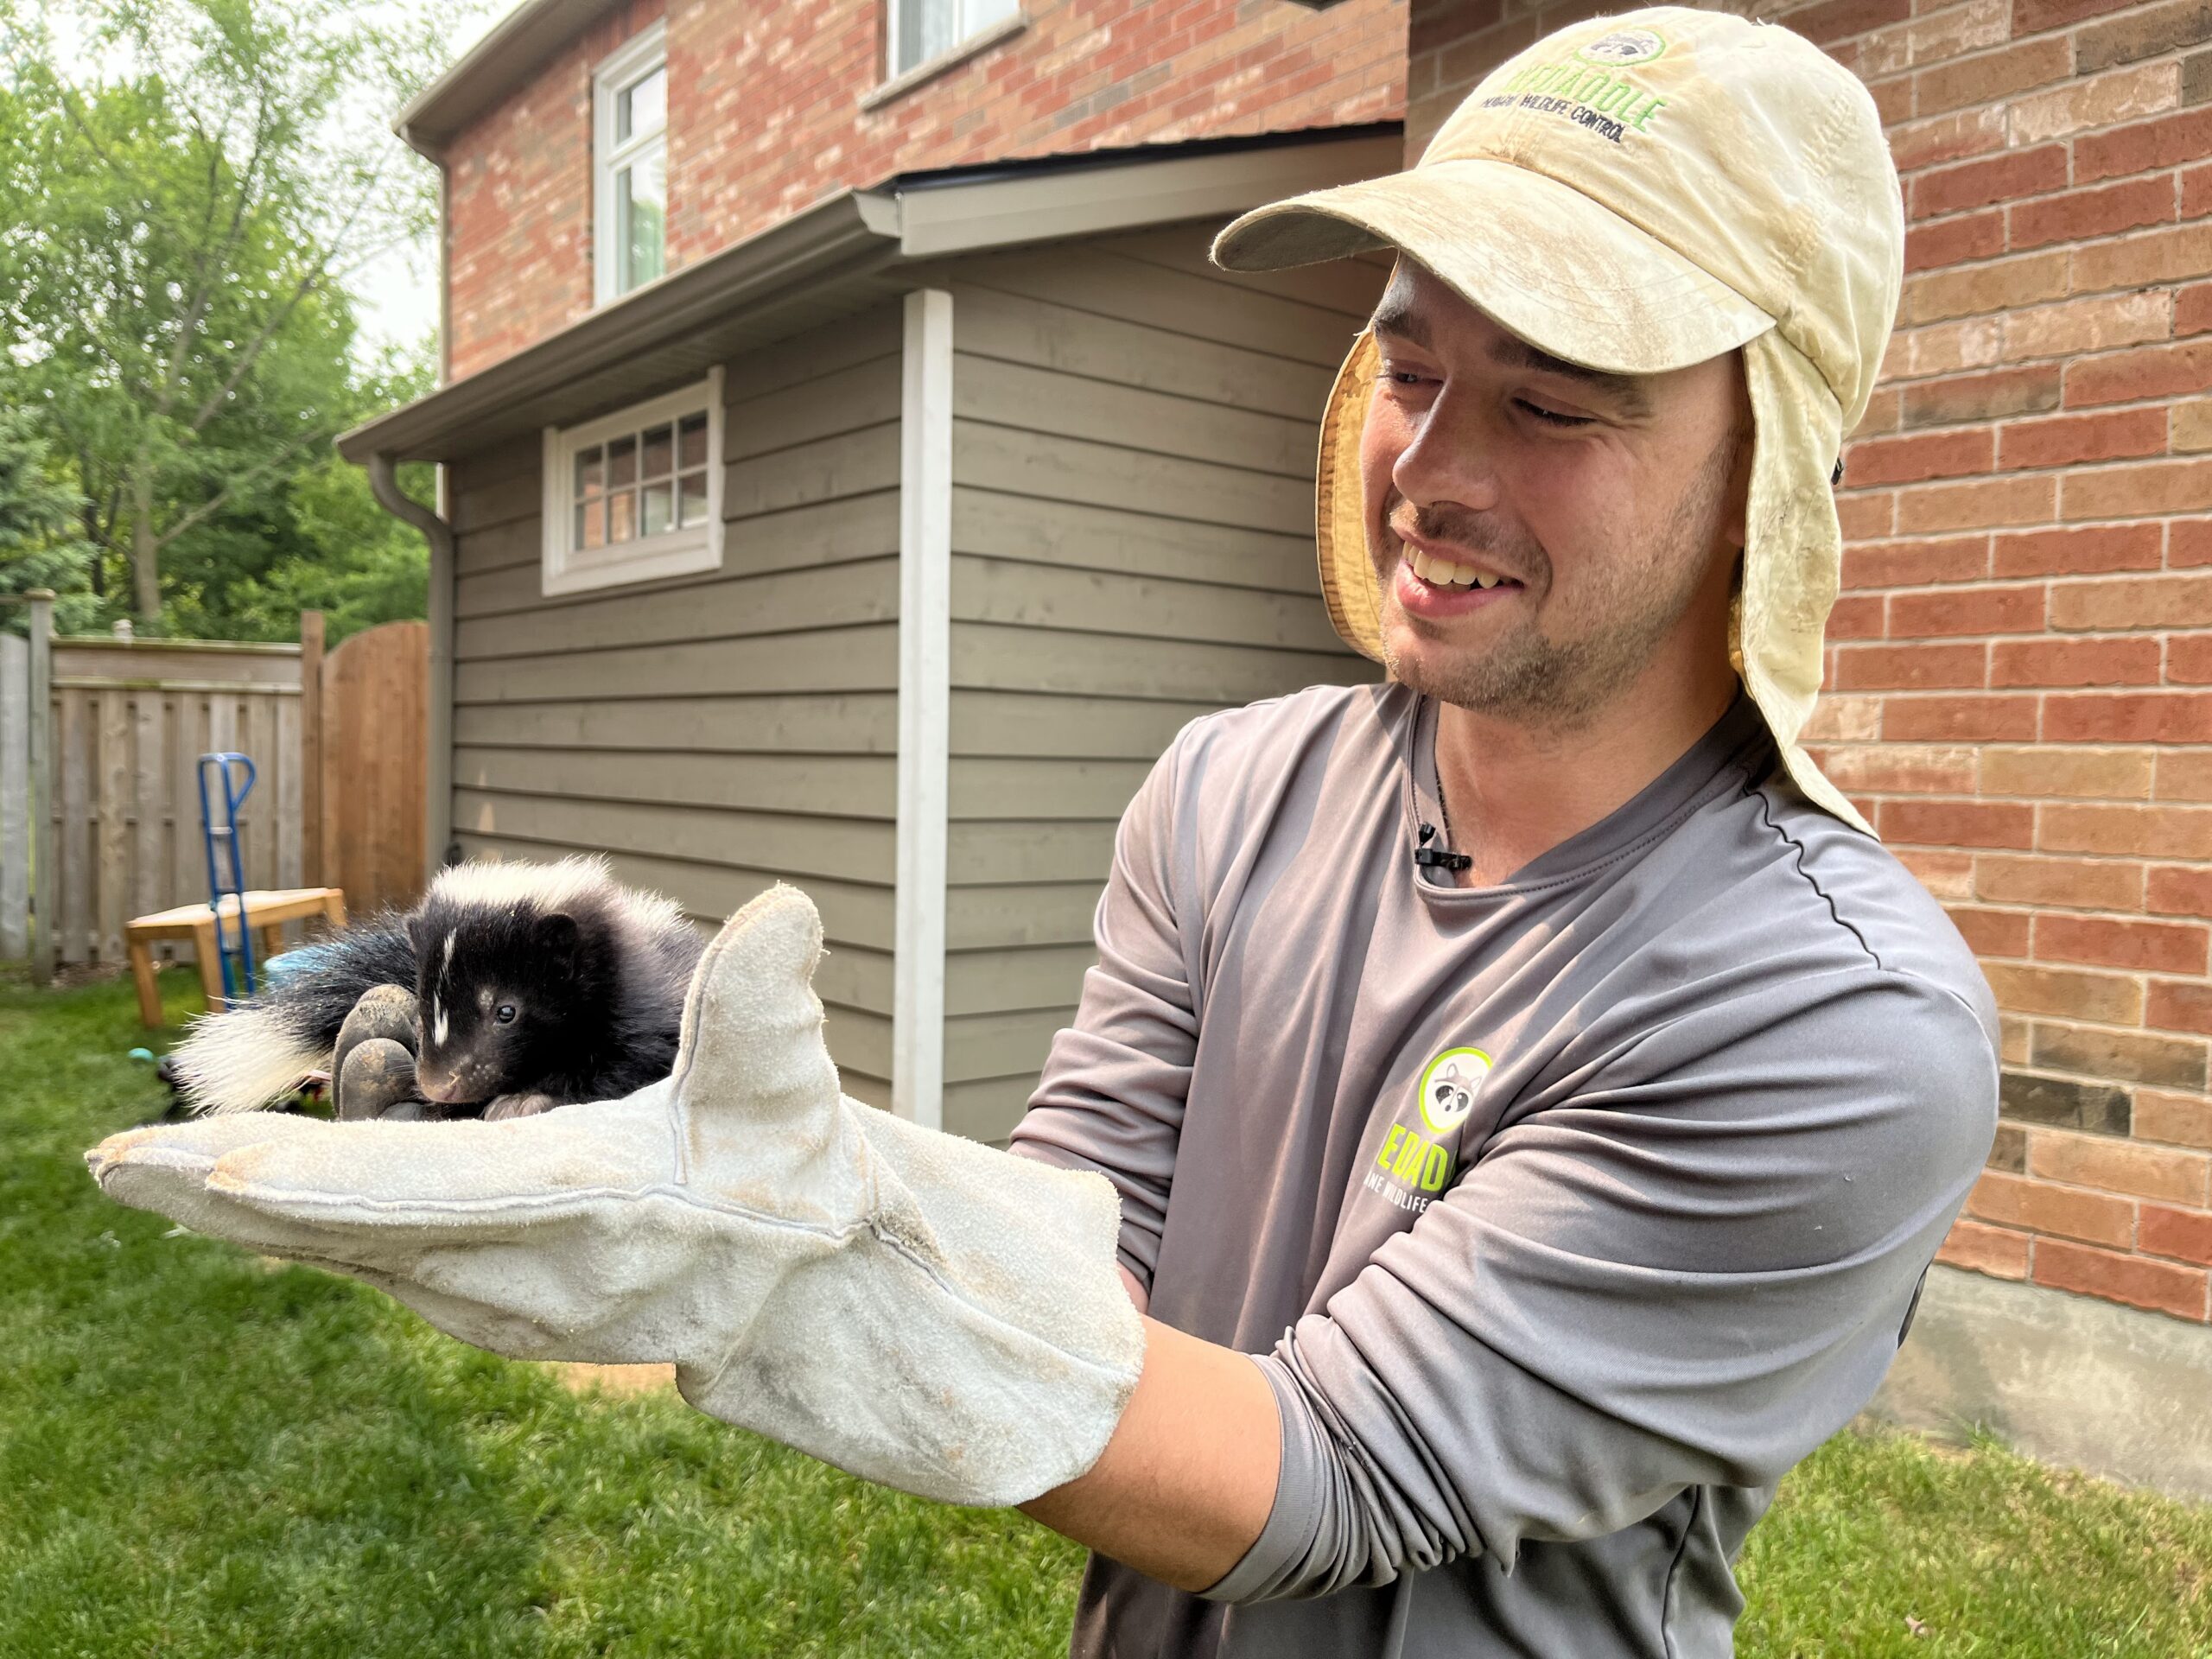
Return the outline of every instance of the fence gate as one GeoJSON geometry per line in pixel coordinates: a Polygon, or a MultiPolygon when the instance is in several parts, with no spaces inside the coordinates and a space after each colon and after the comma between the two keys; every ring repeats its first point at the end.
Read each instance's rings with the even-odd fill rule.
{"type": "MultiPolygon", "coordinates": [[[[423,883],[429,629],[418,620],[371,628],[324,657],[321,615],[302,614],[302,645],[55,637],[49,632],[50,598],[34,602],[30,639],[0,633],[0,960],[30,957],[40,976],[55,965],[124,962],[123,926],[131,917],[207,899],[207,880],[200,820],[197,760],[206,751],[243,751],[256,763],[257,782],[239,820],[249,888],[341,886],[352,912],[410,903],[423,883]]],[[[164,957],[190,954],[182,944],[156,947],[164,957]]]]}
{"type": "Polygon", "coordinates": [[[302,886],[300,651],[298,645],[56,638],[52,645],[51,805],[56,953],[63,964],[124,960],[123,929],[130,917],[206,898],[207,883],[198,793],[198,758],[208,751],[243,751],[257,766],[257,784],[239,817],[246,885],[258,888],[302,886]]]}
{"type": "Polygon", "coordinates": [[[321,671],[322,880],[344,889],[350,914],[364,915],[385,906],[410,905],[423,889],[425,864],[429,636],[427,622],[411,620],[386,623],[351,637],[324,659],[321,671]]]}

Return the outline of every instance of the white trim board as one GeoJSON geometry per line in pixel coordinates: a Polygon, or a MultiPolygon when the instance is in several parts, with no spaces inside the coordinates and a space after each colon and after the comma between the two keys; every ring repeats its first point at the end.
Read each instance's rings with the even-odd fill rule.
{"type": "MultiPolygon", "coordinates": [[[[614,105],[617,95],[658,68],[666,67],[665,19],[655,21],[613,51],[594,68],[593,85],[593,128],[592,189],[594,304],[604,305],[655,280],[623,284],[618,265],[625,227],[618,224],[613,188],[614,173],[658,144],[665,158],[669,134],[666,117],[659,134],[618,143],[614,131],[614,105]]],[[[664,226],[663,265],[665,275],[665,230],[664,226]]]]}
{"type": "MultiPolygon", "coordinates": [[[[716,364],[702,381],[575,426],[543,428],[542,444],[541,592],[547,595],[565,594],[721,569],[724,551],[723,490],[727,467],[722,459],[725,394],[722,365],[716,364]],[[703,410],[707,418],[706,519],[646,536],[640,521],[632,539],[584,549],[575,546],[571,475],[575,454],[582,449],[658,424],[674,425],[703,410]]],[[[683,471],[679,457],[671,454],[671,481],[683,471]]]]}
{"type": "Polygon", "coordinates": [[[949,720],[952,422],[952,296],[945,290],[923,288],[905,296],[900,487],[900,591],[893,1103],[895,1114],[927,1128],[943,1127],[949,720]]]}

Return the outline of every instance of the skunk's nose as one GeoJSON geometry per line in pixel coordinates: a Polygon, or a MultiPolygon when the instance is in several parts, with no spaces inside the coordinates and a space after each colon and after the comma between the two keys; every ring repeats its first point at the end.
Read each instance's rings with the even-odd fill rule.
{"type": "Polygon", "coordinates": [[[457,1103],[460,1098],[456,1079],[450,1075],[442,1076],[418,1069],[416,1080],[418,1090],[426,1100],[442,1104],[457,1103]]]}

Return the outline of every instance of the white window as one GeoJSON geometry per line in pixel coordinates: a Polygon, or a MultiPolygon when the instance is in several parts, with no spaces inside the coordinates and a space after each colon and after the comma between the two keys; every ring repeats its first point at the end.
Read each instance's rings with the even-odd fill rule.
{"type": "Polygon", "coordinates": [[[636,36],[600,66],[594,75],[594,253],[596,299],[602,303],[663,275],[665,262],[667,86],[664,25],[657,23],[636,36]]]}
{"type": "Polygon", "coordinates": [[[721,371],[717,366],[702,383],[576,427],[544,429],[543,593],[555,594],[717,569],[722,562],[721,371]]]}
{"type": "Polygon", "coordinates": [[[972,36],[1017,14],[1020,0],[889,0],[891,56],[887,74],[894,78],[951,50],[972,36]]]}

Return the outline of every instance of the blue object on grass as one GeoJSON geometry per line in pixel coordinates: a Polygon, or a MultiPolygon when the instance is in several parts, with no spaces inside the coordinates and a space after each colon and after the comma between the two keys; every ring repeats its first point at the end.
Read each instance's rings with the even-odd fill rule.
{"type": "Polygon", "coordinates": [[[137,1062],[151,1063],[156,1058],[150,1050],[142,1046],[131,1048],[128,1052],[128,1058],[137,1062]]]}
{"type": "Polygon", "coordinates": [[[310,968],[327,953],[329,948],[327,944],[315,944],[296,947],[268,958],[261,964],[261,971],[268,985],[272,988],[283,984],[301,972],[310,968]]]}
{"type": "Polygon", "coordinates": [[[237,815],[256,783],[256,769],[249,756],[231,751],[204,753],[199,759],[198,779],[211,907],[226,1004],[253,993],[256,988],[251,938],[244,896],[243,854],[237,815]],[[210,767],[215,773],[221,814],[219,821],[210,800],[210,767]],[[232,927],[226,928],[223,899],[232,899],[232,927]],[[235,768],[244,768],[243,785],[237,781],[235,768]],[[218,847],[226,855],[219,870],[218,847]]]}

